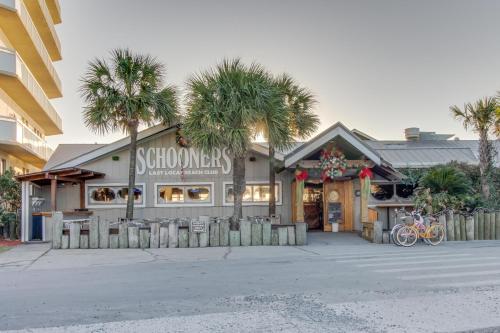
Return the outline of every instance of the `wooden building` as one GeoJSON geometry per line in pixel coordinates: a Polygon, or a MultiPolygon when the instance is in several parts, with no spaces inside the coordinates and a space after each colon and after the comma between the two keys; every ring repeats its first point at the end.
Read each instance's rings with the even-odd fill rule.
{"type": "MultiPolygon", "coordinates": [[[[308,141],[289,151],[275,153],[278,164],[276,183],[277,214],[282,224],[305,220],[311,230],[332,231],[332,224],[342,232],[361,232],[363,224],[378,217],[377,212],[368,208],[378,208],[379,203],[375,197],[366,194],[363,188],[363,179],[359,178],[360,170],[369,169],[373,175],[369,183],[368,194],[373,186],[399,183],[402,176],[378,151],[367,144],[367,138],[361,132],[351,131],[339,122],[308,141]],[[336,152],[343,165],[337,170],[331,170],[329,178],[325,176],[325,169],[321,167],[321,156],[326,152],[336,152]],[[304,174],[305,169],[308,178],[299,180],[298,173],[304,174]]],[[[22,241],[29,241],[35,239],[49,240],[50,236],[44,217],[55,211],[62,211],[66,220],[77,219],[91,215],[114,221],[125,216],[125,208],[128,192],[129,137],[107,145],[60,145],[41,172],[19,176],[23,191],[22,228],[22,241]]],[[[233,203],[232,180],[232,161],[224,149],[216,149],[209,154],[180,144],[178,127],[156,126],[142,131],[139,135],[136,177],[134,217],[141,219],[151,219],[167,217],[231,216],[233,203]]],[[[243,214],[247,216],[267,216],[269,195],[268,176],[268,149],[265,143],[254,143],[246,161],[246,186],[243,214]]],[[[400,206],[411,205],[411,201],[397,201],[400,206]]]]}

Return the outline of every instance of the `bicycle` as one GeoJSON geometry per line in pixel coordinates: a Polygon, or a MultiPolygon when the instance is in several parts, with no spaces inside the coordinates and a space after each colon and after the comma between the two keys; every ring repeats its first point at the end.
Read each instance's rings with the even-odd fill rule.
{"type": "Polygon", "coordinates": [[[406,215],[401,218],[405,220],[405,222],[401,223],[396,223],[395,224],[391,230],[390,234],[390,238],[393,243],[398,246],[402,246],[398,241],[396,237],[398,230],[408,224],[407,223],[406,220],[411,218],[412,222],[418,215],[418,219],[420,219],[420,215],[418,211],[413,211],[409,213],[403,208],[398,209],[396,208],[394,209],[395,215],[394,219],[395,221],[396,222],[398,221],[398,214],[403,213],[406,215]]]}
{"type": "Polygon", "coordinates": [[[419,219],[414,219],[413,225],[406,225],[398,229],[396,236],[397,240],[400,246],[408,247],[412,246],[416,243],[419,238],[423,239],[427,244],[434,246],[439,244],[443,241],[445,234],[445,230],[443,225],[435,222],[436,218],[432,218],[430,226],[426,226],[423,221],[423,218],[419,215],[419,219]]]}

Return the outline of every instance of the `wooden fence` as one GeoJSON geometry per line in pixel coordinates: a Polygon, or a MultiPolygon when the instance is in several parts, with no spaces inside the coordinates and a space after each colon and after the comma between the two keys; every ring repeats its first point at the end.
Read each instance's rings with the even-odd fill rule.
{"type": "Polygon", "coordinates": [[[200,230],[190,230],[191,221],[184,219],[167,219],[163,221],[140,221],[111,223],[106,220],[99,220],[96,216],[88,219],[64,221],[61,213],[57,212],[52,215],[52,248],[56,249],[139,248],[190,248],[203,247],[234,246],[307,245],[306,223],[297,223],[289,225],[275,225],[270,222],[258,219],[241,219],[239,230],[230,230],[229,220],[225,218],[212,219],[205,216],[200,216],[196,223],[200,230]]]}
{"type": "MultiPolygon", "coordinates": [[[[500,211],[495,212],[481,210],[468,215],[457,212],[449,211],[439,216],[438,220],[445,228],[445,240],[450,241],[494,240],[500,240],[500,211]]],[[[389,243],[390,239],[389,235],[390,231],[382,231],[381,226],[382,222],[376,221],[373,227],[373,232],[369,235],[372,237],[363,237],[376,243],[389,243]]]]}

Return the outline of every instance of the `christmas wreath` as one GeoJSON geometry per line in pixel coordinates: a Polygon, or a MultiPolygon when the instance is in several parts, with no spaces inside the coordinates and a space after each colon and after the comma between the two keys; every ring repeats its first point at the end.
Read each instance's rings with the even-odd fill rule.
{"type": "Polygon", "coordinates": [[[332,180],[336,177],[342,176],[348,168],[348,164],[345,155],[341,152],[335,149],[327,150],[326,149],[321,151],[319,165],[321,169],[321,177],[323,181],[328,180],[328,179],[332,180]]]}

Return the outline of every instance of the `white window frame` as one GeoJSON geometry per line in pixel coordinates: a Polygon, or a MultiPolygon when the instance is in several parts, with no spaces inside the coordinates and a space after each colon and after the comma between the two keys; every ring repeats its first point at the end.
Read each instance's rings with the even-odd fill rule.
{"type": "Polygon", "coordinates": [[[154,182],[154,207],[215,207],[215,182],[154,182]],[[203,202],[197,203],[192,201],[188,202],[184,201],[183,203],[158,203],[158,186],[196,186],[194,185],[205,186],[210,186],[210,202],[203,202]]]}
{"type": "MultiPolygon", "coordinates": [[[[85,183],[85,207],[93,209],[104,208],[123,208],[127,206],[126,204],[102,204],[104,205],[89,204],[88,200],[89,198],[89,187],[118,187],[118,186],[126,188],[128,187],[128,184],[120,183],[85,183]]],[[[147,193],[146,187],[146,183],[136,183],[135,186],[142,186],[143,192],[142,194],[143,196],[142,204],[135,204],[134,202],[134,207],[143,208],[146,206],[146,198],[147,200],[146,191],[147,193]]]]}
{"type": "MultiPolygon", "coordinates": [[[[226,202],[226,194],[225,190],[227,185],[233,185],[233,181],[226,181],[222,183],[223,201],[223,206],[234,206],[234,202],[232,203],[226,202]]],[[[276,205],[281,207],[282,203],[283,191],[282,181],[279,180],[274,183],[279,186],[278,197],[276,200],[276,205]]],[[[269,202],[267,201],[257,202],[253,201],[249,202],[242,201],[243,206],[268,206],[269,202]]],[[[269,185],[269,180],[264,180],[262,181],[246,181],[246,185],[269,185]]]]}

